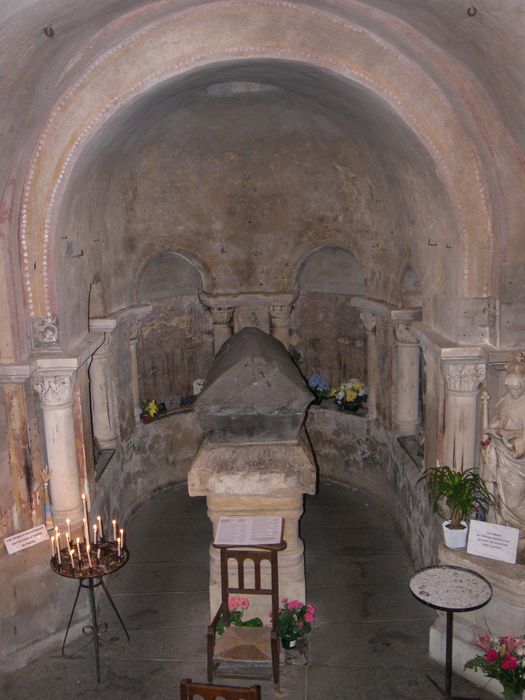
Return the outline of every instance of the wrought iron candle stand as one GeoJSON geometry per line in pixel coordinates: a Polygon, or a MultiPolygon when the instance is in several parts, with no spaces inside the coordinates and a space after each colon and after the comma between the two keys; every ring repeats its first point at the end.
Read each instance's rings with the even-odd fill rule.
{"type": "Polygon", "coordinates": [[[57,574],[67,578],[78,580],[79,585],[69,619],[62,646],[62,655],[66,658],[72,658],[75,654],[66,654],[67,639],[81,590],[85,587],[88,591],[91,619],[91,624],[83,627],[82,632],[89,637],[88,642],[75,651],[79,651],[94,642],[97,680],[100,684],[100,642],[99,635],[107,629],[107,623],[98,624],[95,600],[95,589],[101,586],[119,621],[129,642],[129,634],[117,608],[104,582],[104,577],[113,573],[124,566],[129,558],[129,553],[126,547],[120,547],[120,543],[102,540],[89,553],[85,544],[70,542],[71,549],[63,548],[52,557],[50,562],[51,568],[57,574]],[[80,552],[80,556],[76,562],[70,552],[80,552]]]}

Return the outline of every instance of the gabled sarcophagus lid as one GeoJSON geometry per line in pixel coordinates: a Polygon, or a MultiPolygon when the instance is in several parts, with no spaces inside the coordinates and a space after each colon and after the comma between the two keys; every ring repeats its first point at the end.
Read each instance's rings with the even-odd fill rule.
{"type": "Polygon", "coordinates": [[[312,394],[299,370],[282,343],[266,333],[253,327],[243,329],[233,336],[223,345],[209,371],[202,391],[194,405],[204,432],[211,442],[265,442],[296,441],[304,420],[306,408],[312,402],[312,394]]]}

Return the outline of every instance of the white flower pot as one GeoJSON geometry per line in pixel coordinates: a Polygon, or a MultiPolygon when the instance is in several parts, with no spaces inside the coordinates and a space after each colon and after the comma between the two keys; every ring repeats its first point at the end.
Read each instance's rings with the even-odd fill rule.
{"type": "Polygon", "coordinates": [[[458,549],[465,548],[467,544],[468,532],[468,526],[466,521],[461,521],[463,528],[458,530],[456,529],[450,529],[447,525],[452,521],[448,520],[443,522],[443,528],[444,538],[446,546],[452,549],[458,549]]]}

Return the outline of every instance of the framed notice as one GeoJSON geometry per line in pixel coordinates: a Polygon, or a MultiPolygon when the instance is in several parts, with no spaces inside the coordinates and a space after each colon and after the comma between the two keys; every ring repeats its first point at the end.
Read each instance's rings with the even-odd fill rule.
{"type": "Polygon", "coordinates": [[[215,546],[261,546],[281,543],[283,527],[283,518],[280,516],[224,516],[220,518],[214,542],[215,546]]]}
{"type": "Polygon", "coordinates": [[[513,564],[516,563],[519,535],[519,529],[487,522],[471,520],[469,526],[469,534],[467,546],[467,553],[481,556],[502,561],[513,564]]]}

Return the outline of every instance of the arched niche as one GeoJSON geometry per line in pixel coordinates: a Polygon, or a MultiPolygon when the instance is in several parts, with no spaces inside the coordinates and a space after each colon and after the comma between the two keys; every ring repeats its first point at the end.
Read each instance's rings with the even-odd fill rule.
{"type": "Polygon", "coordinates": [[[353,377],[357,377],[366,381],[366,346],[365,331],[359,317],[359,311],[350,305],[350,297],[364,294],[364,278],[361,266],[351,251],[339,246],[324,246],[313,251],[299,264],[296,276],[297,298],[292,315],[292,335],[294,348],[299,352],[301,369],[306,377],[320,373],[333,387],[353,377]]]}
{"type": "Polygon", "coordinates": [[[422,297],[421,288],[418,276],[412,267],[409,264],[405,269],[401,279],[401,308],[418,308],[422,306],[422,297]]]}
{"type": "Polygon", "coordinates": [[[194,380],[204,377],[213,357],[213,348],[210,316],[199,300],[199,294],[203,286],[201,274],[197,264],[181,254],[173,251],[166,251],[155,254],[145,264],[138,280],[137,299],[139,303],[150,303],[154,309],[142,324],[137,350],[140,400],[153,399],[166,404],[168,410],[179,407],[181,398],[192,394],[194,380]]]}
{"type": "Polygon", "coordinates": [[[107,307],[105,297],[104,287],[101,281],[98,277],[95,277],[90,287],[88,302],[88,309],[89,319],[105,318],[107,314],[107,307]]]}

